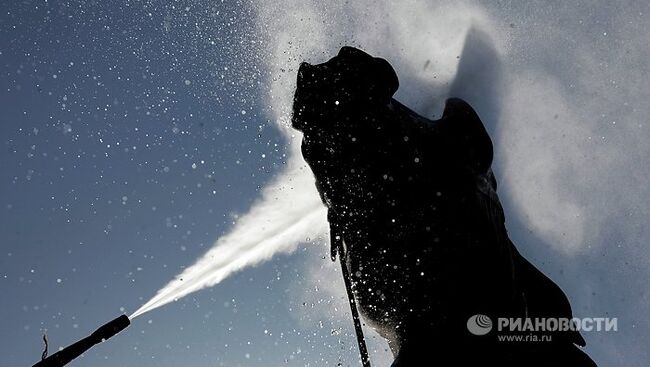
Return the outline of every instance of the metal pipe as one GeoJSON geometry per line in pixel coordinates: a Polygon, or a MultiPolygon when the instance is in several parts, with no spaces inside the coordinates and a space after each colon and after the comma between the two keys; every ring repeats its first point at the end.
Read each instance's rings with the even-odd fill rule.
{"type": "Polygon", "coordinates": [[[126,315],[122,315],[117,318],[105,324],[92,333],[91,335],[71,345],[33,365],[33,367],[59,367],[65,365],[82,354],[95,345],[100,343],[110,338],[130,325],[130,320],[126,315]]]}
{"type": "Polygon", "coordinates": [[[348,267],[345,261],[345,252],[343,238],[339,231],[338,225],[333,211],[330,209],[328,213],[328,220],[330,224],[330,243],[332,260],[335,261],[336,255],[338,252],[343,277],[352,315],[355,332],[361,357],[362,367],[371,367],[369,356],[358,310],[355,297],[353,292],[351,279],[348,267]]]}
{"type": "Polygon", "coordinates": [[[371,367],[369,356],[363,332],[360,318],[356,304],[355,296],[352,292],[352,288],[349,271],[346,264],[343,256],[339,256],[344,280],[347,293],[351,309],[352,316],[357,339],[363,367],[371,367]]]}

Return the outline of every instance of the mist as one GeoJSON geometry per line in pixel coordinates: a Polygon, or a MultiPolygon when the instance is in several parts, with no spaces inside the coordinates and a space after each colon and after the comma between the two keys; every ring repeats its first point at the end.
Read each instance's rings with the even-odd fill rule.
{"type": "MultiPolygon", "coordinates": [[[[181,298],[191,293],[217,284],[234,272],[269,259],[275,254],[291,252],[307,239],[322,236],[327,230],[325,211],[316,191],[312,174],[300,155],[300,134],[288,128],[291,112],[291,102],[295,85],[295,71],[299,63],[306,59],[316,62],[322,62],[337,52],[339,47],[349,42],[327,37],[324,28],[311,20],[321,17],[311,6],[299,8],[289,17],[285,14],[280,23],[275,15],[262,11],[272,9],[260,4],[259,25],[267,31],[272,28],[279,38],[270,41],[277,42],[274,52],[261,58],[269,61],[266,67],[272,75],[281,70],[278,76],[271,79],[268,97],[278,128],[286,135],[290,153],[286,170],[278,175],[263,191],[260,199],[237,222],[229,232],[217,240],[209,251],[157,292],[155,296],[132,314],[132,318],[181,298]],[[303,19],[294,15],[304,14],[303,19]]],[[[453,17],[440,17],[444,22],[426,33],[432,35],[443,32],[439,44],[429,45],[428,50],[411,43],[420,56],[412,60],[400,57],[396,49],[394,59],[406,72],[404,77],[414,88],[404,88],[403,99],[421,110],[435,110],[434,98],[425,98],[429,95],[440,96],[450,85],[458,60],[467,33],[474,23],[469,17],[463,21],[461,13],[468,9],[460,8],[453,17]],[[427,57],[433,60],[432,66],[436,71],[432,73],[423,68],[427,57]]],[[[397,48],[409,38],[409,34],[418,34],[415,28],[406,28],[397,33],[392,46],[397,48]]],[[[362,30],[349,32],[359,36],[369,37],[368,42],[377,42],[362,30]]],[[[433,12],[423,3],[412,4],[423,7],[418,15],[428,11],[433,17],[433,12]]],[[[402,25],[404,14],[394,19],[396,26],[402,25]]],[[[328,25],[329,31],[336,26],[337,18],[331,18],[332,24],[328,25]]],[[[369,45],[365,49],[372,53],[376,45],[369,45]]],[[[355,13],[361,10],[351,8],[355,13]]],[[[358,44],[351,39],[350,44],[358,44]]],[[[349,18],[351,25],[354,18],[349,18]]],[[[383,55],[391,60],[390,55],[383,55]]]]}

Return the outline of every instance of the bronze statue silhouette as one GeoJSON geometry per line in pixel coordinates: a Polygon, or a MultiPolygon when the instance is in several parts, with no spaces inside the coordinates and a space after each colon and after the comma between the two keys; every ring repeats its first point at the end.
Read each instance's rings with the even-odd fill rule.
{"type": "Polygon", "coordinates": [[[476,112],[463,100],[452,98],[447,101],[442,118],[434,121],[420,116],[393,98],[399,83],[395,71],[387,61],[351,47],[343,47],[337,55],[325,63],[314,65],[303,63],[299,67],[293,109],[292,126],[303,133],[302,154],[315,175],[317,188],[327,209],[334,249],[341,243],[345,249],[343,256],[354,285],[354,292],[362,315],[387,339],[396,357],[392,366],[440,365],[468,366],[475,365],[522,366],[596,366],[580,348],[585,342],[578,331],[520,332],[529,341],[502,341],[495,329],[497,318],[573,318],[568,298],[558,286],[520,255],[506,233],[504,214],[496,191],[497,185],[491,167],[493,156],[492,142],[476,112]],[[492,320],[493,330],[476,336],[467,325],[480,314],[481,327],[492,320]],[[536,341],[531,337],[547,337],[536,341]]]}

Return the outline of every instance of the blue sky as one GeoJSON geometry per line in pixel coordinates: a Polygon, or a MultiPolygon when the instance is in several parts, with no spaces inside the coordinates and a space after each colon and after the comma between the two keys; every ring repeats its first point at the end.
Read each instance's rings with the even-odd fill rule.
{"type": "MultiPolygon", "coordinates": [[[[650,328],[647,320],[648,232],[648,97],[647,5],[625,2],[614,4],[549,2],[543,4],[405,1],[401,6],[386,1],[349,4],[287,1],[280,5],[265,2],[159,1],[6,2],[0,15],[0,135],[3,147],[0,157],[0,288],[0,309],[6,315],[0,330],[0,349],[7,365],[29,365],[40,358],[43,331],[47,329],[51,350],[70,344],[117,315],[134,311],[161,287],[202,255],[246,213],[273,179],[283,178],[295,145],[284,123],[296,65],[304,59],[321,62],[347,43],[360,46],[393,62],[402,82],[397,97],[420,112],[432,116],[449,93],[468,99],[484,120],[496,145],[495,168],[511,234],[519,249],[567,292],[577,315],[619,317],[619,332],[586,334],[590,353],[601,365],[645,366],[650,328]],[[463,44],[470,29],[479,29],[488,39],[463,55],[463,44]],[[431,71],[421,70],[428,59],[431,71]]],[[[236,273],[218,285],[141,316],[124,333],[88,352],[78,364],[101,366],[275,366],[357,365],[355,341],[336,268],[325,259],[328,249],[316,237],[290,248],[271,260],[236,273]]],[[[385,346],[370,333],[376,366],[389,363],[385,346]]]]}

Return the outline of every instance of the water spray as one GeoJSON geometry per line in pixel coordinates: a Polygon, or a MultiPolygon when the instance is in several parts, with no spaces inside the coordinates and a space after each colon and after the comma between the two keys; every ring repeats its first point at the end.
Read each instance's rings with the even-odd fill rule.
{"type": "Polygon", "coordinates": [[[46,350],[43,354],[43,359],[32,366],[34,367],[59,367],[67,364],[94,346],[112,337],[123,330],[130,325],[130,320],[126,315],[122,315],[100,327],[89,336],[80,340],[50,356],[46,358],[46,350]]]}
{"type": "Polygon", "coordinates": [[[326,211],[316,191],[312,175],[302,169],[303,162],[297,156],[288,162],[288,170],[263,191],[262,196],[245,215],[241,216],[227,234],[220,237],[208,251],[157,291],[155,295],[129,316],[130,320],[152,310],[178,300],[189,294],[218,284],[235,272],[271,259],[277,253],[289,253],[308,237],[315,238],[326,231],[326,211]],[[288,187],[300,188],[286,194],[287,182],[291,182],[288,187]]]}

